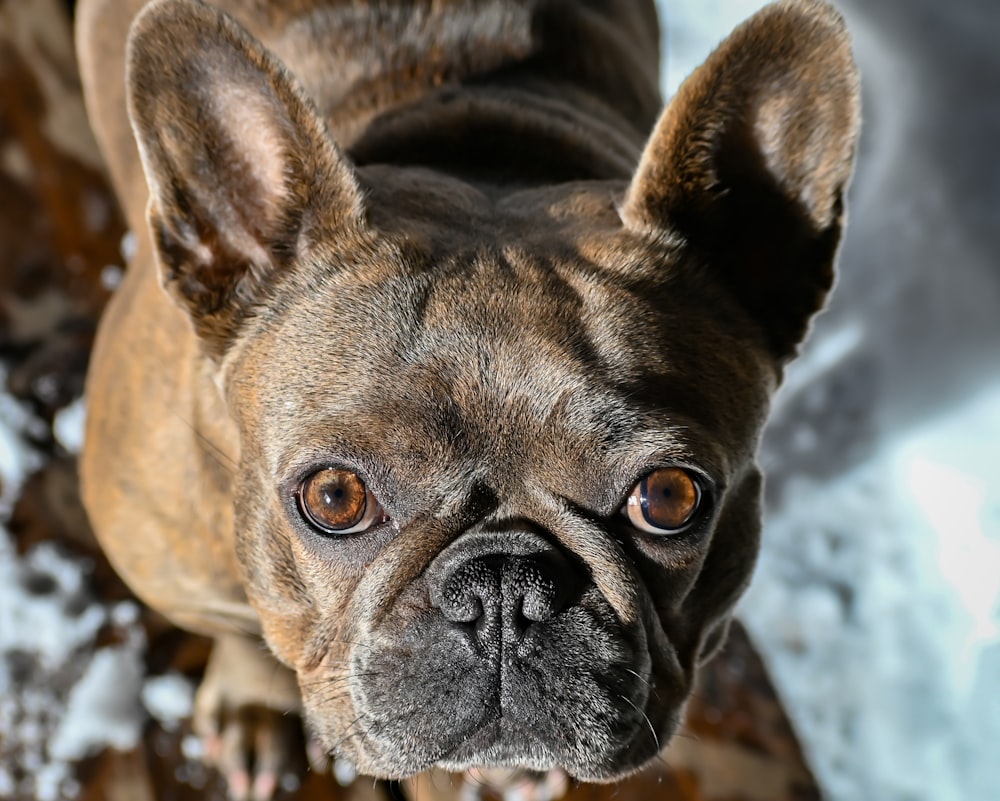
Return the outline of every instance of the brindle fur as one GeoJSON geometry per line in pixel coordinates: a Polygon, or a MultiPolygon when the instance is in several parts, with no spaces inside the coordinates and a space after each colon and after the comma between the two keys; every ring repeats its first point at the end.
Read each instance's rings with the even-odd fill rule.
{"type": "MultiPolygon", "coordinates": [[[[313,735],[375,776],[403,776],[437,765],[562,768],[581,780],[611,780],[643,765],[672,734],[697,666],[722,640],[730,611],[749,580],[759,543],[761,477],[753,458],[772,392],[830,286],[858,125],[858,87],[847,35],[838,14],[819,0],[789,0],[764,9],[720,46],[659,116],[657,25],[652,0],[220,1],[218,9],[188,0],[116,3],[84,0],[78,11],[78,43],[89,113],[140,247],[102,323],[89,378],[89,418],[82,467],[84,498],[98,536],[117,568],[141,597],[181,625],[219,638],[218,656],[199,696],[199,719],[211,735],[222,713],[260,702],[278,710],[302,707],[313,735]],[[439,598],[454,563],[524,553],[559,566],[548,576],[567,601],[491,656],[463,650],[439,598]],[[307,472],[334,463],[363,474],[394,521],[366,535],[331,540],[312,533],[295,512],[294,489],[307,472]],[[632,530],[618,511],[638,478],[663,464],[680,464],[706,476],[713,512],[691,536],[658,539],[632,530]]],[[[241,755],[218,758],[232,778],[241,755]]]]}

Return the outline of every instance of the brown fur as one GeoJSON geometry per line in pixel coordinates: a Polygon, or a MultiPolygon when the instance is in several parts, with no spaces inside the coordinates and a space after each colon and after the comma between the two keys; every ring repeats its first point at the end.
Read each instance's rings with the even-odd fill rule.
{"type": "Polygon", "coordinates": [[[201,691],[202,719],[254,703],[295,707],[294,670],[312,733],[374,775],[399,776],[437,765],[565,768],[577,778],[605,780],[641,766],[673,730],[697,664],[721,641],[730,610],[749,579],[758,543],[760,476],[752,459],[771,393],[829,288],[858,124],[857,81],[843,24],[829,6],[812,0],[777,3],[743,26],[690,78],[645,139],[658,111],[655,17],[651,2],[538,0],[358,3],[227,1],[227,16],[197,2],[156,1],[124,32],[135,11],[95,0],[80,4],[78,41],[90,114],[141,247],[103,323],[89,379],[90,417],[82,466],[86,506],[105,549],[135,592],[180,624],[231,641],[260,636],[289,671],[265,693],[248,667],[201,691]],[[438,652],[455,634],[436,601],[452,564],[532,553],[573,590],[567,610],[534,628],[554,643],[537,658],[544,678],[497,686],[479,660],[438,652]],[[363,535],[320,538],[297,517],[293,492],[305,473],[327,464],[345,465],[364,477],[394,521],[363,535]],[[658,539],[632,530],[617,511],[636,480],[666,463],[703,475],[712,510],[691,536],[658,539]],[[465,718],[511,685],[517,690],[489,726],[465,718]]]}

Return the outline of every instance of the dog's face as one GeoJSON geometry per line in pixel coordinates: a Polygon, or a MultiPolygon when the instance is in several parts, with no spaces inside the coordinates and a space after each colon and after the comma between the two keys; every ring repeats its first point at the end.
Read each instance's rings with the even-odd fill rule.
{"type": "Polygon", "coordinates": [[[613,779],[650,759],[675,729],[697,665],[721,641],[729,611],[748,581],[758,548],[760,476],[752,458],[772,390],[829,286],[857,123],[856,81],[844,32],[833,11],[811,2],[768,9],[728,40],[687,84],[664,114],[632,179],[490,193],[436,171],[388,166],[352,168],[289,78],[245,31],[201,6],[162,6],[140,17],[130,43],[131,110],[151,189],[150,220],[167,289],[189,314],[240,433],[240,464],[233,476],[237,539],[246,588],[274,651],[299,674],[309,725],[322,741],[372,775],[403,776],[436,765],[457,769],[487,765],[564,769],[580,779],[613,779]]]}
{"type": "Polygon", "coordinates": [[[624,228],[605,185],[521,193],[497,203],[432,173],[385,171],[368,197],[379,232],[357,272],[318,248],[313,268],[295,273],[256,334],[238,344],[228,359],[227,376],[244,447],[237,504],[243,563],[252,565],[260,608],[273,614],[270,637],[299,671],[314,729],[373,771],[399,775],[439,762],[456,767],[494,763],[567,768],[574,776],[599,779],[644,762],[672,729],[699,657],[719,635],[724,615],[747,580],[757,548],[759,477],[751,459],[775,375],[773,363],[741,311],[718,290],[694,278],[683,254],[650,246],[624,228]]]}

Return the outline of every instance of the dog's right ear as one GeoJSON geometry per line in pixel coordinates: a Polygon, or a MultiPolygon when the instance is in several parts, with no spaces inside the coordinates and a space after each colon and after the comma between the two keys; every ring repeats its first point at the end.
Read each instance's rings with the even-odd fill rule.
{"type": "Polygon", "coordinates": [[[252,36],[227,15],[195,0],[156,0],[137,17],[129,36],[127,66],[128,106],[150,192],[148,216],[163,285],[189,315],[208,353],[221,356],[251,305],[260,300],[270,280],[305,248],[321,211],[323,224],[358,230],[364,226],[364,198],[352,166],[334,143],[317,113],[288,72],[252,36]]]}

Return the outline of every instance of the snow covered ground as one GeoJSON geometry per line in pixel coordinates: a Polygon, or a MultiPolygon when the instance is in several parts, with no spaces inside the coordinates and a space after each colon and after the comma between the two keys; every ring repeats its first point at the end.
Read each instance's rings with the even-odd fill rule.
{"type": "MultiPolygon", "coordinates": [[[[740,611],[769,662],[823,786],[832,801],[993,801],[1000,798],[1000,397],[1000,170],[994,145],[1000,138],[1000,53],[995,46],[1000,6],[990,0],[883,0],[842,0],[863,74],[866,127],[854,186],[838,291],[802,358],[789,372],[761,453],[769,478],[765,544],[758,572],[740,611]]],[[[664,79],[669,93],[737,21],[764,4],[754,0],[659,0],[667,28],[664,79]]]]}
{"type": "MultiPolygon", "coordinates": [[[[47,801],[77,794],[71,763],[109,746],[128,749],[137,743],[143,718],[138,698],[144,671],[145,636],[138,620],[138,607],[129,601],[107,606],[94,597],[88,583],[90,565],[52,543],[41,543],[19,558],[7,530],[0,528],[0,673],[0,754],[0,798],[31,797],[47,801]],[[98,631],[113,630],[120,643],[95,650],[98,631]]],[[[0,514],[5,518],[27,474],[41,462],[24,438],[24,432],[41,425],[12,398],[0,393],[0,514]]],[[[78,412],[57,425],[69,439],[78,438],[83,417],[78,412]]],[[[0,372],[0,385],[7,378],[0,372]]]]}

